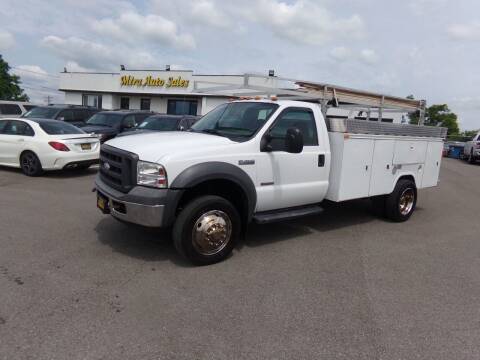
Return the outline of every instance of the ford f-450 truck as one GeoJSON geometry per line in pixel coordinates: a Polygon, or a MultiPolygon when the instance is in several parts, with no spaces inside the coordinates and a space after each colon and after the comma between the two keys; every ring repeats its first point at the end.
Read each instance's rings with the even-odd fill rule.
{"type": "Polygon", "coordinates": [[[195,264],[209,264],[217,262],[229,255],[247,224],[253,221],[261,224],[320,213],[323,200],[338,202],[361,198],[372,198],[377,209],[392,221],[403,222],[410,218],[415,209],[418,189],[437,185],[445,133],[442,129],[350,119],[325,119],[321,106],[317,103],[289,100],[263,99],[232,101],[219,106],[203,117],[187,132],[154,133],[113,139],[102,146],[100,158],[100,170],[96,179],[97,205],[102,211],[124,222],[151,227],[171,228],[174,244],[178,252],[195,264]]]}

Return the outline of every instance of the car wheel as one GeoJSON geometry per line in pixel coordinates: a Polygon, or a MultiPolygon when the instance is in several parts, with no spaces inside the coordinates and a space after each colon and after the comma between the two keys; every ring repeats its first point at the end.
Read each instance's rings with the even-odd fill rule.
{"type": "Polygon", "coordinates": [[[410,180],[402,179],[397,182],[397,183],[393,192],[386,197],[385,204],[385,210],[387,218],[396,222],[403,222],[408,220],[416,208],[417,196],[417,190],[414,182],[410,180]]]}
{"type": "Polygon", "coordinates": [[[25,175],[34,177],[35,176],[39,176],[43,174],[43,171],[41,163],[35,153],[28,151],[22,154],[20,158],[20,165],[22,170],[25,175]]]}
{"type": "Polygon", "coordinates": [[[471,164],[474,164],[475,162],[475,158],[473,154],[473,150],[472,149],[468,158],[468,162],[471,164]]]}
{"type": "Polygon", "coordinates": [[[241,222],[238,212],[232,204],[224,198],[217,196],[202,196],[191,201],[180,213],[175,222],[173,229],[173,239],[175,247],[177,251],[195,265],[206,265],[216,263],[223,260],[231,253],[240,234],[241,222]]]}

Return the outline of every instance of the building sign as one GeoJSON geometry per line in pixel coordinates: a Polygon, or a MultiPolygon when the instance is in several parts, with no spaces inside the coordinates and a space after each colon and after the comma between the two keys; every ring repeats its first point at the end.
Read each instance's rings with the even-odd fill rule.
{"type": "Polygon", "coordinates": [[[147,76],[144,78],[137,78],[131,75],[126,75],[121,77],[121,86],[149,87],[154,87],[177,88],[188,88],[190,81],[182,78],[181,76],[175,77],[169,77],[168,79],[164,79],[159,77],[147,76]]]}

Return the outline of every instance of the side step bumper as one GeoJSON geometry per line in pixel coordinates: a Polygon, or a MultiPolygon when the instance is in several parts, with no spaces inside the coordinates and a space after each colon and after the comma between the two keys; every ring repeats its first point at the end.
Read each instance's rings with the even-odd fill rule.
{"type": "Polygon", "coordinates": [[[253,221],[258,224],[264,224],[282,221],[285,220],[289,220],[311,215],[316,215],[322,213],[324,209],[316,204],[311,206],[304,207],[298,208],[291,208],[278,211],[270,211],[258,213],[253,216],[253,221]]]}

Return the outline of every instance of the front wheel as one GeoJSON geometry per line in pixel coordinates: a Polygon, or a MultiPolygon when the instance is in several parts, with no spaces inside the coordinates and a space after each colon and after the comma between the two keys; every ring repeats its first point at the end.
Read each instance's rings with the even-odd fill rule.
{"type": "Polygon", "coordinates": [[[417,196],[417,190],[414,182],[406,179],[400,179],[397,183],[393,192],[386,197],[385,202],[385,212],[388,219],[397,222],[403,222],[408,220],[416,208],[417,196]]]}
{"type": "Polygon", "coordinates": [[[20,165],[22,170],[25,175],[35,177],[33,176],[38,176],[42,175],[43,171],[41,163],[37,156],[33,152],[27,151],[22,154],[20,158],[20,165]]]}
{"type": "Polygon", "coordinates": [[[193,200],[181,211],[175,222],[173,229],[173,236],[174,244],[178,252],[196,265],[206,265],[216,263],[223,260],[231,253],[240,234],[241,222],[238,212],[232,204],[222,197],[209,195],[200,197],[193,200]]]}

